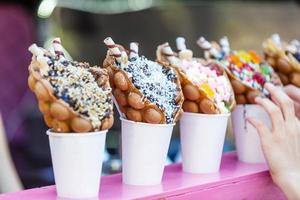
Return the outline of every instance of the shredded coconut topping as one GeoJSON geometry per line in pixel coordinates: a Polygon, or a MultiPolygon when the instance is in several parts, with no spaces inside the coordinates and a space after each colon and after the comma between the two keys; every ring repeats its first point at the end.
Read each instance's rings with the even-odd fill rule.
{"type": "Polygon", "coordinates": [[[179,89],[176,84],[177,78],[175,71],[173,69],[165,67],[142,56],[138,57],[131,58],[127,64],[122,64],[121,67],[127,74],[129,78],[131,78],[134,85],[144,96],[144,98],[148,99],[151,103],[156,104],[165,114],[167,123],[174,123],[174,116],[181,107],[176,103],[176,98],[179,93],[179,89]]]}
{"type": "Polygon", "coordinates": [[[101,120],[109,116],[112,109],[112,100],[110,96],[111,88],[100,87],[96,84],[95,78],[91,72],[87,67],[90,66],[86,63],[81,63],[64,60],[58,58],[53,56],[48,56],[49,60],[50,59],[48,63],[49,67],[48,73],[44,75],[44,78],[48,80],[54,89],[54,94],[57,98],[61,99],[67,103],[71,107],[82,116],[90,120],[95,130],[99,130],[101,125],[101,120]]]}

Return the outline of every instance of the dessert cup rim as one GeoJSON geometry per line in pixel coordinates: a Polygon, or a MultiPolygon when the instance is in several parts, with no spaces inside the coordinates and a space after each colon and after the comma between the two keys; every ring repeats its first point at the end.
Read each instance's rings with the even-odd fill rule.
{"type": "Polygon", "coordinates": [[[231,112],[227,113],[217,114],[212,114],[196,113],[188,112],[184,112],[183,115],[193,116],[197,117],[195,116],[207,117],[211,117],[209,118],[214,117],[229,117],[231,114],[231,112]]]}
{"type": "Polygon", "coordinates": [[[53,129],[48,129],[46,132],[46,133],[48,136],[63,137],[77,137],[81,136],[82,137],[87,136],[98,135],[107,133],[108,129],[106,130],[97,131],[91,132],[76,133],[74,132],[65,132],[67,133],[55,132],[51,130],[53,129]]]}
{"type": "Polygon", "coordinates": [[[235,106],[235,108],[248,107],[262,107],[256,104],[239,104],[235,106]]]}
{"type": "Polygon", "coordinates": [[[154,124],[142,122],[137,122],[130,120],[120,117],[120,120],[125,122],[128,123],[140,125],[149,126],[155,126],[164,127],[175,126],[176,124],[177,123],[167,124],[154,124]]]}

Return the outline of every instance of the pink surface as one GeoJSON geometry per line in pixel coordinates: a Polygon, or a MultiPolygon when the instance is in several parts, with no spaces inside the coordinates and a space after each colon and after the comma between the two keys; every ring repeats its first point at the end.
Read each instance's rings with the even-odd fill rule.
{"type": "MultiPolygon", "coordinates": [[[[161,198],[178,200],[199,199],[252,199],[262,199],[267,200],[286,199],[275,185],[273,184],[268,172],[266,164],[248,164],[237,161],[235,153],[228,153],[223,156],[221,168],[219,173],[199,175],[184,173],[181,170],[181,165],[177,164],[166,166],[162,184],[155,186],[148,187],[142,186],[133,186],[123,185],[122,182],[121,174],[102,177],[99,199],[138,199],[142,198],[147,199],[159,199],[161,198]]],[[[61,199],[56,196],[55,188],[53,185],[48,187],[38,188],[15,193],[0,195],[0,200],[14,200],[18,199],[25,200],[52,200],[61,199]]]]}

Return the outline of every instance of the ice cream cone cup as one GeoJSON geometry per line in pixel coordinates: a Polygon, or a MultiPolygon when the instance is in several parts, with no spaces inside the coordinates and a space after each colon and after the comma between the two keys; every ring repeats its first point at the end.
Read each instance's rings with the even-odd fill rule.
{"type": "Polygon", "coordinates": [[[265,160],[258,134],[256,130],[246,119],[248,117],[253,117],[259,120],[271,127],[271,122],[267,112],[263,110],[264,109],[257,105],[238,105],[235,109],[232,114],[232,120],[233,130],[235,137],[238,159],[244,162],[251,163],[264,163],[265,160]]]}
{"type": "Polygon", "coordinates": [[[107,130],[95,132],[84,133],[58,133],[48,130],[47,134],[49,138],[54,174],[57,194],[60,197],[66,198],[81,199],[97,197],[99,192],[102,167],[102,163],[104,155],[105,139],[107,130]]]}
{"type": "Polygon", "coordinates": [[[156,185],[161,183],[166,159],[171,137],[174,124],[153,124],[137,122],[130,121],[125,119],[121,118],[122,124],[122,155],[123,183],[130,185],[138,185],[142,186],[149,185],[156,185]]]}
{"type": "Polygon", "coordinates": [[[184,113],[180,121],[180,135],[181,139],[182,161],[182,167],[184,172],[193,173],[213,173],[219,171],[222,154],[228,119],[231,113],[223,114],[213,114],[215,115],[208,114],[190,113],[184,112],[184,113]]]}

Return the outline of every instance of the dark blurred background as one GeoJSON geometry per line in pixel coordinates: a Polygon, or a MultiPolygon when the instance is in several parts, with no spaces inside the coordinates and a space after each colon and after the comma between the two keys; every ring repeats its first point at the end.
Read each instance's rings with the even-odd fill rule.
{"type": "MultiPolygon", "coordinates": [[[[105,37],[110,36],[118,43],[127,46],[133,41],[139,42],[141,53],[150,58],[155,59],[155,52],[157,45],[168,41],[175,49],[175,38],[183,35],[187,40],[187,46],[194,51],[195,55],[201,57],[202,53],[195,43],[199,36],[204,36],[210,40],[217,40],[226,34],[231,42],[232,49],[253,49],[261,53],[261,42],[273,33],[279,33],[284,40],[300,39],[299,25],[300,9],[297,1],[279,0],[275,1],[225,0],[97,0],[36,0],[6,1],[1,0],[0,6],[0,110],[2,114],[7,136],[14,162],[25,188],[54,184],[48,140],[45,133],[46,127],[38,110],[34,96],[28,89],[27,85],[28,67],[31,57],[27,49],[32,42],[47,47],[50,40],[54,37],[61,37],[64,46],[75,60],[86,61],[94,65],[101,65],[107,50],[102,42],[105,37]]],[[[109,133],[107,139],[107,155],[103,170],[105,175],[121,171],[121,163],[119,153],[120,135],[120,124],[116,113],[115,125],[109,133]]],[[[169,152],[169,159],[166,163],[180,161],[179,150],[178,129],[175,129],[169,152]]],[[[231,133],[229,126],[224,152],[234,149],[231,133]]]]}

